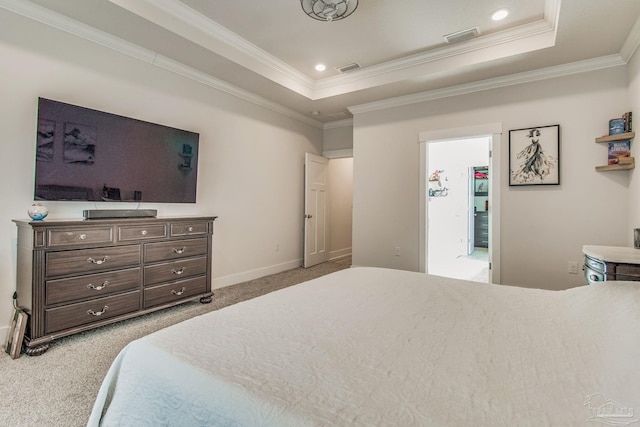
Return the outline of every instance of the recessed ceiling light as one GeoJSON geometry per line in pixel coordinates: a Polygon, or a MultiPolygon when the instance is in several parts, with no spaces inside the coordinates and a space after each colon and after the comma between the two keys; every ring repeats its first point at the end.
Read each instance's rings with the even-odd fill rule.
{"type": "Polygon", "coordinates": [[[321,72],[325,70],[326,68],[327,67],[323,64],[318,64],[315,66],[315,70],[321,72]]]}
{"type": "Polygon", "coordinates": [[[504,9],[501,9],[493,13],[492,18],[494,21],[498,21],[503,19],[507,17],[509,13],[508,10],[504,9]]]}

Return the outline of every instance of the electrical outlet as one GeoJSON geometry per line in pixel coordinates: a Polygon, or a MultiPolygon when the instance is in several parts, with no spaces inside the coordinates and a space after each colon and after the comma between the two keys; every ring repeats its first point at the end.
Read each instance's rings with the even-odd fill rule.
{"type": "Polygon", "coordinates": [[[578,263],[573,261],[570,261],[568,264],[568,273],[571,274],[578,274],[578,263]]]}
{"type": "Polygon", "coordinates": [[[279,251],[279,244],[277,241],[274,246],[274,251],[277,251],[275,252],[279,251]]]}
{"type": "Polygon", "coordinates": [[[400,256],[400,247],[395,247],[394,250],[394,256],[400,256]]]}

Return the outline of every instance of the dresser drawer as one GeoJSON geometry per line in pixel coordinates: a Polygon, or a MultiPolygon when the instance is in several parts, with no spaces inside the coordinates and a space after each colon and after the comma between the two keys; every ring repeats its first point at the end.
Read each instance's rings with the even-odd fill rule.
{"type": "Polygon", "coordinates": [[[593,259],[589,257],[585,257],[585,263],[589,268],[603,272],[605,271],[605,264],[602,262],[598,260],[593,259]]]}
{"type": "Polygon", "coordinates": [[[171,223],[170,230],[171,236],[179,236],[202,235],[207,234],[208,230],[208,222],[204,221],[199,222],[171,223]]]}
{"type": "Polygon", "coordinates": [[[117,227],[118,233],[118,241],[126,241],[150,239],[162,238],[167,236],[167,228],[166,224],[147,224],[143,225],[139,225],[131,226],[133,225],[119,226],[117,227]]]}
{"type": "Polygon", "coordinates": [[[113,228],[109,226],[100,227],[82,228],[78,227],[62,229],[48,230],[47,234],[48,246],[54,247],[93,244],[100,244],[111,243],[113,240],[113,228]]]}
{"type": "Polygon", "coordinates": [[[45,282],[45,304],[50,305],[91,298],[100,297],[119,292],[130,290],[139,287],[141,278],[141,269],[138,267],[128,269],[55,280],[49,280],[45,282]]]}
{"type": "Polygon", "coordinates": [[[605,281],[606,277],[605,277],[604,273],[601,272],[596,270],[591,269],[588,265],[585,265],[584,272],[585,270],[585,277],[588,285],[590,285],[599,282],[605,281]]]}
{"type": "Polygon", "coordinates": [[[144,309],[155,306],[165,304],[206,293],[206,277],[202,276],[190,279],[182,280],[166,284],[145,288],[144,293],[144,309]]]}
{"type": "Polygon", "coordinates": [[[620,264],[615,267],[616,280],[621,280],[636,281],[640,280],[640,265],[630,264],[620,264]]]}
{"type": "Polygon", "coordinates": [[[88,301],[45,310],[45,333],[51,333],[96,322],[137,311],[140,309],[140,291],[129,292],[129,293],[110,296],[88,301]]]}
{"type": "Polygon", "coordinates": [[[82,249],[66,251],[52,252],[46,254],[46,269],[45,273],[48,277],[78,273],[96,272],[114,268],[139,265],[141,256],[139,245],[132,245],[128,246],[121,246],[90,249],[82,249]]]}
{"type": "Polygon", "coordinates": [[[149,266],[145,266],[144,271],[144,278],[145,286],[171,281],[206,274],[207,268],[207,257],[200,257],[196,258],[180,260],[149,266]]]}
{"type": "Polygon", "coordinates": [[[206,254],[208,249],[208,242],[207,238],[198,238],[200,239],[176,240],[167,242],[149,243],[145,244],[144,251],[144,259],[146,263],[170,260],[206,254]]]}

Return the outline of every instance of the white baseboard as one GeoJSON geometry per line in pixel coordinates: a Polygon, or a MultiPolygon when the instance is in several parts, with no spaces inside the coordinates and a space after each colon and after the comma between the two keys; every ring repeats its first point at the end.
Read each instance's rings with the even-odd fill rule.
{"type": "Polygon", "coordinates": [[[350,256],[352,255],[352,248],[350,247],[342,249],[338,250],[332,251],[329,253],[329,260],[334,260],[350,256]]]}
{"type": "Polygon", "coordinates": [[[212,288],[216,289],[236,284],[263,277],[269,275],[296,268],[302,266],[302,258],[284,263],[249,271],[230,275],[218,278],[213,278],[212,283],[212,288]]]}

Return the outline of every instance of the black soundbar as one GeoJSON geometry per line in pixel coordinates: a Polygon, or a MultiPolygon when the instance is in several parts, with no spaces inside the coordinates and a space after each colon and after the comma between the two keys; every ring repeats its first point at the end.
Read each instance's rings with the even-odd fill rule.
{"type": "Polygon", "coordinates": [[[83,210],[83,215],[84,219],[94,219],[117,218],[134,218],[157,217],[157,210],[153,209],[95,209],[93,210],[83,210]]]}

